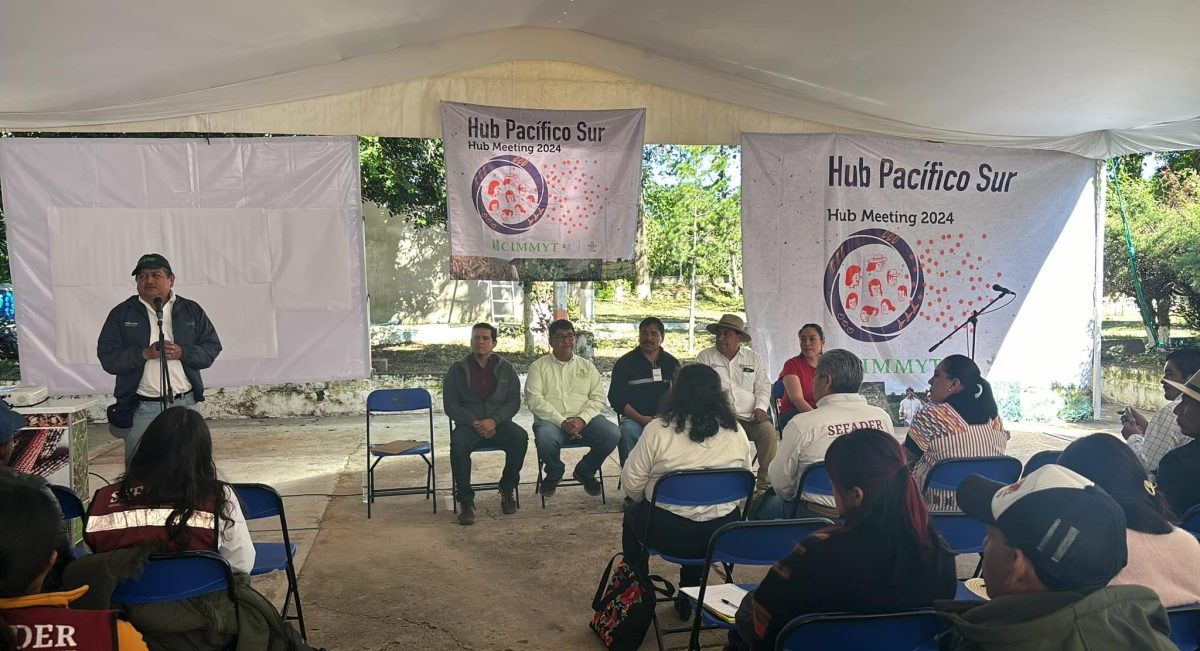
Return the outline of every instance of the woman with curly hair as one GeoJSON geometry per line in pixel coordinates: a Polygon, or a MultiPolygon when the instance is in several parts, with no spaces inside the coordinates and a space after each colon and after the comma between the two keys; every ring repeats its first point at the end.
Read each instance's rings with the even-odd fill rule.
{"type": "MultiPolygon", "coordinates": [[[[623,523],[622,546],[627,562],[646,566],[647,559],[641,557],[641,541],[651,510],[649,502],[657,481],[668,472],[705,468],[738,468],[751,470],[753,449],[744,432],[740,430],[717,373],[709,366],[690,364],[680,368],[658,416],[647,425],[627,460],[622,473],[622,484],[627,496],[623,523]]],[[[722,525],[739,520],[740,512],[737,501],[723,504],[691,507],[671,505],[656,506],[655,523],[648,546],[668,555],[695,558],[706,555],[709,538],[722,525]]],[[[704,568],[684,566],[680,568],[680,586],[698,586],[704,568]]]]}

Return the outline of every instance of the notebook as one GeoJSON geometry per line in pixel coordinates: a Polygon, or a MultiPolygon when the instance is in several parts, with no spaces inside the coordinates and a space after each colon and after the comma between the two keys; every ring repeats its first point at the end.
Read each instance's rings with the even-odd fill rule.
{"type": "MultiPolygon", "coordinates": [[[[743,588],[733,583],[708,584],[705,591],[703,607],[712,614],[725,621],[732,623],[736,613],[747,591],[743,588]]],[[[698,600],[699,586],[681,588],[681,592],[694,600],[698,600]]]]}

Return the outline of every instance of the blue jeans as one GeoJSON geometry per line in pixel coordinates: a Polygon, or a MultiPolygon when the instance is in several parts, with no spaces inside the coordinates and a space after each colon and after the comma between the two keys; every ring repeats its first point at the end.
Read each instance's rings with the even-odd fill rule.
{"type": "MultiPolygon", "coordinates": [[[[125,452],[125,463],[127,468],[135,452],[138,445],[150,423],[162,412],[161,403],[157,401],[140,401],[133,414],[131,429],[124,438],[125,452]]],[[[184,406],[195,410],[196,403],[192,392],[189,392],[182,397],[174,401],[173,406],[184,406]]]]}
{"type": "Polygon", "coordinates": [[[620,438],[620,433],[617,426],[602,415],[597,415],[588,422],[581,432],[581,439],[573,440],[560,428],[558,423],[535,419],[533,426],[535,443],[539,456],[545,465],[545,477],[552,479],[561,479],[565,472],[565,465],[561,459],[561,450],[568,442],[585,445],[591,449],[576,466],[575,470],[587,477],[594,477],[601,465],[617,445],[620,438]]]}
{"type": "Polygon", "coordinates": [[[644,426],[629,418],[622,417],[619,421],[620,440],[617,447],[618,451],[620,465],[623,466],[632,450],[640,439],[644,426]]]}

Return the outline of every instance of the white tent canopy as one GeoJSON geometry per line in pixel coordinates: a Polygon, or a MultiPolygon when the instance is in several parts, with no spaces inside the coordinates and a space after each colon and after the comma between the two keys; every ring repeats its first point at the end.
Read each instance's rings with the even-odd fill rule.
{"type": "Polygon", "coordinates": [[[93,3],[45,0],[0,4],[0,130],[227,131],[436,137],[438,100],[550,108],[647,107],[647,141],[736,143],[740,131],[855,131],[963,143],[1055,149],[1097,158],[1138,151],[1200,148],[1200,56],[1193,45],[1200,5],[1192,0],[1079,0],[988,2],[980,0],[761,0],[737,3],[726,0],[360,0],[336,3],[325,0],[216,0],[200,5],[124,0],[93,3]]]}

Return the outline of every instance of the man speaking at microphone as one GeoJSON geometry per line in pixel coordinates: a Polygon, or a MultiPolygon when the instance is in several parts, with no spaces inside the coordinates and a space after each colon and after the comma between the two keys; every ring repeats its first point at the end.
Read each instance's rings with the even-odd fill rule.
{"type": "Polygon", "coordinates": [[[126,465],[130,461],[147,427],[164,408],[164,395],[167,404],[192,407],[204,398],[200,370],[210,366],[223,348],[214,327],[198,303],[176,295],[172,292],[175,277],[168,261],[162,255],[151,253],[140,257],[132,273],[136,279],[137,295],[129,297],[111,310],[100,333],[97,346],[97,355],[105,371],[116,376],[114,392],[116,403],[108,409],[110,425],[117,430],[129,428],[124,438],[126,465]],[[164,350],[168,372],[162,373],[161,362],[164,350]],[[160,321],[164,344],[159,348],[160,321]]]}

